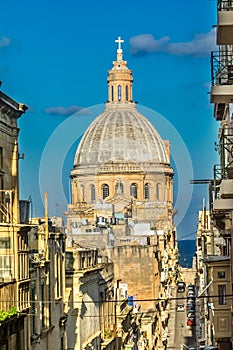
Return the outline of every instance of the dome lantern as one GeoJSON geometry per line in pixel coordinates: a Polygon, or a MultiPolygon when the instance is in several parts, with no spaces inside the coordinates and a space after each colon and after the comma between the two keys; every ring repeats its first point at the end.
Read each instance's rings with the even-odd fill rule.
{"type": "Polygon", "coordinates": [[[113,62],[113,68],[108,71],[108,104],[121,104],[125,103],[129,104],[132,103],[132,84],[133,80],[132,75],[132,70],[129,70],[127,66],[127,61],[123,61],[123,51],[120,45],[124,42],[119,35],[119,38],[114,42],[118,43],[117,56],[117,60],[113,62]]]}

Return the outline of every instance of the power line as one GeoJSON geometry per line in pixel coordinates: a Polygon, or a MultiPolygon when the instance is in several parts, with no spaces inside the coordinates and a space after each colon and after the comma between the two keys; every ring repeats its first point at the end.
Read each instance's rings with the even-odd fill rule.
{"type": "MultiPolygon", "coordinates": [[[[135,302],[164,301],[183,300],[194,299],[192,300],[203,299],[218,298],[220,297],[229,298],[233,297],[233,294],[227,294],[225,295],[211,295],[191,296],[170,297],[159,298],[143,299],[127,299],[129,304],[130,303],[135,302]]],[[[112,300],[107,300],[103,301],[97,300],[92,300],[70,301],[66,303],[63,302],[65,301],[61,301],[64,305],[77,304],[87,303],[88,304],[95,304],[116,303],[122,303],[126,301],[126,299],[114,300],[116,299],[112,300]]],[[[44,303],[53,303],[57,304],[57,301],[39,300],[35,301],[30,301],[26,302],[29,304],[44,303]]],[[[1,300],[0,303],[5,303],[9,302],[13,303],[26,304],[25,302],[14,300],[1,300]]]]}

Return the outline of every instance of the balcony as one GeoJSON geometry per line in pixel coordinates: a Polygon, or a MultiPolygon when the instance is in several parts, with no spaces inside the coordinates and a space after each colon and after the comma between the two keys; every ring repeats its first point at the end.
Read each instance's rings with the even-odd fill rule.
{"type": "Polygon", "coordinates": [[[226,199],[233,199],[233,179],[223,179],[220,186],[220,197],[226,199]]]}
{"type": "Polygon", "coordinates": [[[217,45],[232,45],[233,43],[233,1],[225,0],[218,0],[218,12],[217,35],[217,45]]]}
{"type": "Polygon", "coordinates": [[[232,146],[233,144],[232,135],[224,135],[224,132],[220,138],[220,143],[219,147],[220,151],[221,165],[214,165],[214,180],[210,184],[209,190],[210,196],[210,207],[212,210],[221,212],[231,210],[233,209],[233,179],[231,175],[232,171],[233,162],[231,153],[233,149],[232,146]],[[230,162],[225,163],[226,155],[230,162]]]}
{"type": "Polygon", "coordinates": [[[229,103],[233,102],[233,58],[231,52],[211,52],[211,75],[212,83],[210,103],[214,103],[219,104],[222,110],[224,106],[220,104],[229,103]]]}
{"type": "Polygon", "coordinates": [[[224,211],[227,210],[227,211],[229,210],[233,210],[233,199],[227,199],[217,198],[219,199],[215,199],[213,203],[213,209],[216,210],[224,211]]]}

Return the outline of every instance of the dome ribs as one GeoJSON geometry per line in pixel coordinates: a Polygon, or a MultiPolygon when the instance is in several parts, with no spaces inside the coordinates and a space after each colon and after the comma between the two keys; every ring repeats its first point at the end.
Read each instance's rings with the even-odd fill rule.
{"type": "MultiPolygon", "coordinates": [[[[164,142],[161,138],[158,132],[148,120],[143,116],[141,117],[144,117],[139,120],[143,121],[144,127],[143,129],[146,130],[144,129],[149,129],[150,133],[150,137],[154,140],[154,143],[152,143],[156,146],[157,150],[158,158],[158,162],[167,163],[169,163],[167,154],[165,151],[165,146],[164,142]],[[146,125],[146,128],[145,127],[146,125]]],[[[149,141],[148,138],[147,141],[149,141]]]]}
{"type": "Polygon", "coordinates": [[[95,119],[89,127],[83,137],[77,150],[75,158],[74,167],[81,166],[93,166],[98,172],[98,167],[102,164],[110,162],[126,162],[130,161],[137,164],[143,164],[146,169],[152,169],[150,164],[156,167],[164,166],[166,163],[169,167],[169,160],[165,143],[161,138],[159,134],[147,118],[137,111],[136,107],[132,106],[116,104],[106,108],[104,112],[95,119]]]}

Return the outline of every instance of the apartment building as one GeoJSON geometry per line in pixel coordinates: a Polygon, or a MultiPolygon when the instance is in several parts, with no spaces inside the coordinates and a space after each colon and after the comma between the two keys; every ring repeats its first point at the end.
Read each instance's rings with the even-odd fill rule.
{"type": "Polygon", "coordinates": [[[202,250],[202,257],[200,256],[198,264],[199,272],[205,271],[205,276],[199,276],[199,282],[201,287],[199,300],[205,297],[205,311],[204,318],[208,324],[206,329],[204,341],[206,345],[214,345],[221,350],[233,349],[232,287],[233,275],[232,253],[233,215],[233,121],[232,113],[233,109],[233,2],[226,0],[217,0],[217,13],[216,42],[218,46],[218,52],[211,52],[211,71],[212,85],[210,95],[210,102],[214,104],[214,117],[219,124],[218,143],[216,146],[219,153],[219,163],[214,166],[214,173],[213,180],[210,181],[210,222],[210,226],[207,230],[203,227],[199,227],[198,250],[202,250]]]}
{"type": "Polygon", "coordinates": [[[64,267],[65,235],[49,223],[48,217],[32,222],[29,217],[30,207],[30,200],[19,200],[19,180],[18,161],[24,157],[18,150],[18,137],[19,133],[18,120],[27,109],[24,104],[18,103],[0,90],[0,350],[27,350],[31,349],[38,350],[50,349],[52,344],[58,349],[62,350],[66,348],[66,341],[65,331],[66,316],[64,310],[65,271],[64,267]]]}
{"type": "Polygon", "coordinates": [[[78,350],[85,349],[97,349],[95,350],[106,349],[111,350],[116,348],[116,332],[114,335],[114,326],[116,326],[114,298],[113,269],[113,263],[106,258],[99,257],[98,249],[91,249],[77,242],[73,242],[71,247],[67,247],[66,252],[66,309],[68,317],[67,322],[67,343],[68,349],[74,349],[78,350]]]}
{"type": "Polygon", "coordinates": [[[31,227],[21,224],[20,220],[19,199],[18,170],[18,163],[20,156],[18,149],[18,137],[19,133],[18,120],[27,109],[25,105],[17,102],[1,91],[0,92],[0,308],[1,312],[0,335],[0,348],[4,350],[7,349],[28,349],[29,346],[27,330],[29,325],[29,321],[26,316],[29,311],[30,303],[30,289],[28,249],[28,233],[31,227]]]}

